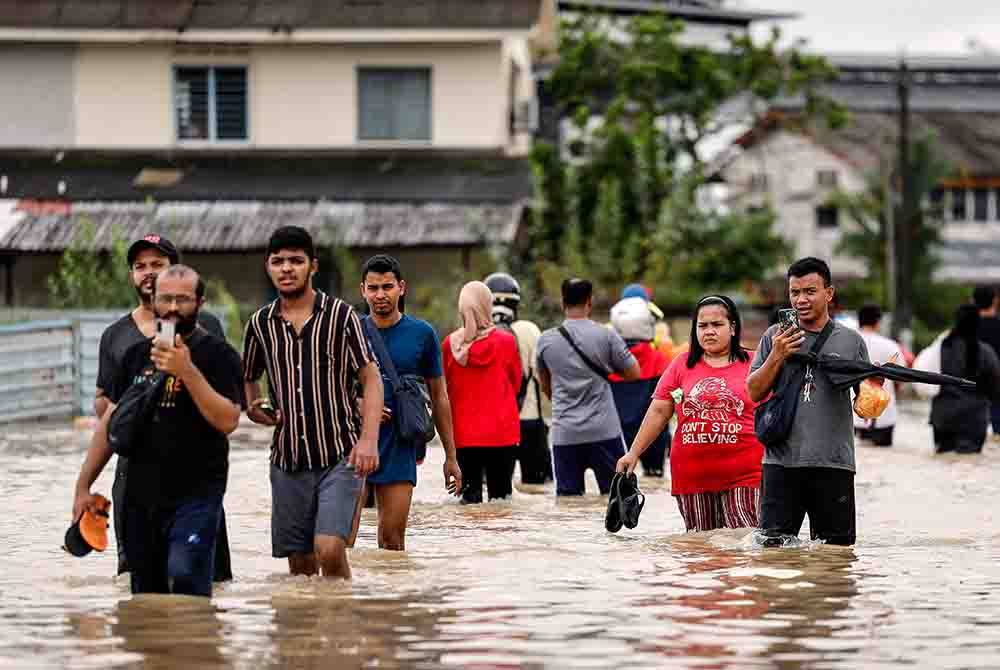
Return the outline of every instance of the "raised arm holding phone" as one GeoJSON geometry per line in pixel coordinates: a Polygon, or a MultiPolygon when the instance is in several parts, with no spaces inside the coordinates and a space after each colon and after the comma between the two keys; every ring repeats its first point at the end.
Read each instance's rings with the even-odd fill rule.
{"type": "Polygon", "coordinates": [[[74,490],[73,519],[96,505],[96,496],[89,491],[113,453],[109,445],[108,427],[117,409],[116,404],[132,387],[151,384],[156,372],[166,375],[153,412],[140,423],[129,457],[129,474],[124,494],[125,550],[129,560],[133,593],[171,593],[211,596],[215,549],[228,473],[228,436],[237,426],[242,398],[239,355],[223,340],[199,328],[197,319],[204,295],[204,284],[193,269],[175,264],[157,276],[154,304],[159,323],[156,340],[141,341],[128,350],[107,391],[111,404],[97,427],[74,490]]]}

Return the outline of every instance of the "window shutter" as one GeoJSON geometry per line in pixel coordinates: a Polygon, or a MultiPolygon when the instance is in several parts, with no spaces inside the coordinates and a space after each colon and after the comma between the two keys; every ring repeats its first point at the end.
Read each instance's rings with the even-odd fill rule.
{"type": "Polygon", "coordinates": [[[214,69],[215,78],[216,134],[215,140],[246,140],[248,136],[247,109],[247,73],[244,67],[224,67],[214,69]]]}
{"type": "Polygon", "coordinates": [[[369,70],[363,70],[358,72],[359,80],[359,138],[363,140],[376,140],[391,139],[393,135],[391,101],[391,90],[392,78],[390,74],[383,71],[369,70]]]}
{"type": "Polygon", "coordinates": [[[430,77],[429,72],[421,70],[399,72],[396,80],[397,102],[395,106],[396,120],[395,126],[396,138],[406,140],[429,140],[431,135],[430,128],[430,77]]]}
{"type": "Polygon", "coordinates": [[[209,139],[209,77],[207,68],[199,68],[184,67],[175,69],[175,109],[178,140],[196,139],[209,139]]]}

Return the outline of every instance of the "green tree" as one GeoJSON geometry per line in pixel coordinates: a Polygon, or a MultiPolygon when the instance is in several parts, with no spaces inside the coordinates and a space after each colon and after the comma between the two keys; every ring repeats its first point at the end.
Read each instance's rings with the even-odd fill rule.
{"type": "MultiPolygon", "coordinates": [[[[951,166],[936,154],[932,136],[911,143],[911,167],[917,203],[921,203],[911,223],[913,263],[912,274],[916,343],[922,344],[952,323],[954,306],[967,298],[965,287],[934,280],[934,273],[940,264],[934,250],[940,242],[940,231],[945,219],[940,206],[932,204],[931,193],[943,179],[953,172],[951,166]]],[[[836,192],[830,201],[847,212],[854,225],[843,234],[837,251],[863,260],[869,271],[868,277],[855,283],[845,291],[847,300],[856,295],[854,302],[873,301],[886,305],[889,297],[887,214],[889,205],[882,176],[876,173],[867,177],[865,190],[856,194],[836,192]]],[[[897,221],[901,214],[901,203],[893,188],[893,212],[897,221]]],[[[898,175],[894,175],[893,182],[898,182],[898,175]]]]}
{"type": "Polygon", "coordinates": [[[56,273],[47,279],[51,306],[66,309],[97,309],[129,307],[134,304],[136,297],[129,275],[127,256],[127,242],[115,231],[109,252],[103,253],[94,253],[96,230],[90,221],[80,220],[78,233],[71,244],[62,254],[56,273]]]}
{"type": "Polygon", "coordinates": [[[773,231],[774,216],[767,211],[748,215],[705,212],[696,206],[698,191],[705,185],[702,142],[731,123],[720,111],[734,100],[752,100],[747,111],[764,110],[781,95],[803,97],[807,116],[821,116],[834,128],[846,122],[843,108],[819,94],[819,87],[836,73],[822,58],[802,54],[798,47],[780,50],[777,30],[761,44],[746,36],[731,36],[728,50],[718,51],[680,41],[684,25],[661,16],[640,16],[624,22],[599,14],[586,13],[560,27],[559,61],[547,85],[564,118],[572,118],[576,127],[592,131],[576,150],[584,159],[575,167],[566,166],[555,148],[540,142],[533,152],[538,210],[526,240],[526,269],[548,287],[553,283],[553,263],[565,273],[583,271],[599,282],[609,298],[621,284],[639,279],[665,285],[684,283],[685,292],[697,293],[706,288],[724,289],[763,279],[788,252],[788,247],[773,231]]]}

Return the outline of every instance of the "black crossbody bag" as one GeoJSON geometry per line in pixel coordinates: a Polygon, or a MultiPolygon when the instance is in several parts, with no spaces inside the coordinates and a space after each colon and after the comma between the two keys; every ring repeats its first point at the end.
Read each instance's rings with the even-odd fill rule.
{"type": "MultiPolygon", "coordinates": [[[[769,400],[757,406],[755,413],[755,433],[760,442],[766,447],[773,450],[779,448],[785,443],[792,428],[806,376],[807,364],[790,358],[785,363],[785,368],[779,376],[778,382],[782,382],[769,400]]],[[[835,328],[832,318],[820,333],[806,357],[816,359],[835,328]]]]}
{"type": "Polygon", "coordinates": [[[592,361],[580,348],[572,338],[565,326],[559,326],[558,331],[566,340],[578,355],[591,370],[605,381],[610,383],[609,377],[611,373],[592,361]]]}
{"type": "Polygon", "coordinates": [[[401,438],[414,443],[427,443],[433,440],[436,433],[431,410],[430,394],[423,379],[412,375],[399,375],[377,327],[370,318],[366,317],[363,321],[370,342],[380,363],[391,383],[396,400],[397,407],[394,418],[396,428],[401,438]]]}

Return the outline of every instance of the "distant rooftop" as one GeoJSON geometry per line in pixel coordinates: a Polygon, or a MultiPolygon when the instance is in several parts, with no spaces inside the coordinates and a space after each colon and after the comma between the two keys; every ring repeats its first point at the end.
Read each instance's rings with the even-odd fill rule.
{"type": "Polygon", "coordinates": [[[671,16],[695,22],[737,25],[747,25],[755,21],[768,21],[798,18],[798,13],[747,10],[727,7],[722,1],[700,0],[559,0],[559,8],[565,10],[593,9],[628,15],[654,13],[665,13],[671,16]]]}
{"type": "Polygon", "coordinates": [[[411,0],[71,0],[2,0],[0,4],[0,28],[112,29],[163,29],[181,31],[191,29],[263,29],[267,30],[389,28],[464,28],[468,29],[529,28],[538,20],[541,0],[435,0],[431,2],[415,2],[411,0]]]}

